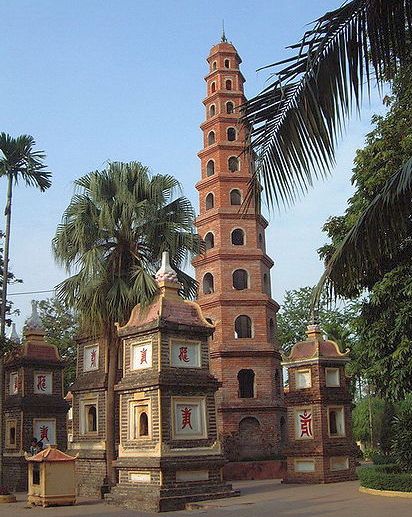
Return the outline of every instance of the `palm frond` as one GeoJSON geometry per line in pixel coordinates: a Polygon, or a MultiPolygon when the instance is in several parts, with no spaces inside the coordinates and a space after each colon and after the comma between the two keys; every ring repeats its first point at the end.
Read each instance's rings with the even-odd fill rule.
{"type": "Polygon", "coordinates": [[[244,125],[251,128],[251,142],[247,151],[257,156],[258,166],[251,179],[248,200],[252,198],[258,181],[262,182],[269,205],[287,205],[293,202],[311,186],[315,180],[325,176],[333,164],[336,141],[354,105],[359,108],[365,86],[369,89],[374,80],[380,82],[391,77],[408,57],[410,47],[408,39],[412,23],[412,0],[353,0],[344,3],[339,9],[329,12],[314,22],[313,27],[306,32],[300,42],[291,46],[295,53],[291,58],[266,66],[275,68],[274,81],[258,95],[247,102],[242,108],[244,125]]]}
{"type": "Polygon", "coordinates": [[[315,309],[325,285],[331,295],[350,297],[356,296],[364,289],[374,284],[386,272],[384,267],[405,252],[410,254],[412,229],[412,156],[399,170],[388,179],[381,191],[372,201],[365,210],[357,222],[346,235],[327,263],[325,271],[315,290],[313,306],[315,309]]]}
{"type": "Polygon", "coordinates": [[[12,137],[3,131],[0,135],[0,149],[2,156],[0,154],[0,176],[10,176],[16,184],[22,179],[28,186],[33,186],[39,188],[42,192],[48,189],[51,185],[51,172],[46,170],[47,166],[43,163],[46,156],[43,151],[33,150],[36,141],[29,135],[21,135],[16,138],[12,137]]]}

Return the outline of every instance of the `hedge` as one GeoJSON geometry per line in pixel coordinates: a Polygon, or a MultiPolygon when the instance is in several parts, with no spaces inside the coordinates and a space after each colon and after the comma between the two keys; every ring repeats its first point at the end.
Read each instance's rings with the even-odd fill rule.
{"type": "Polygon", "coordinates": [[[359,468],[357,473],[362,487],[380,490],[407,492],[412,492],[412,473],[405,472],[401,472],[397,465],[373,465],[359,468]]]}

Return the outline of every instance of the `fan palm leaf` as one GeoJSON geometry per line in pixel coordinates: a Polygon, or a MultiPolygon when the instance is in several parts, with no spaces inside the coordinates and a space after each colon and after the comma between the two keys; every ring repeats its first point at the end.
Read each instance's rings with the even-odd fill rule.
{"type": "Polygon", "coordinates": [[[194,209],[185,197],[172,198],[181,187],[176,179],[168,175],[150,175],[148,168],[137,162],[125,163],[114,162],[109,164],[105,170],[93,172],[75,181],[76,192],[64,214],[53,241],[53,249],[57,261],[73,274],[57,287],[58,297],[77,309],[85,330],[94,333],[103,332],[107,322],[125,322],[134,306],[139,303],[148,304],[157,290],[153,278],[163,251],[168,250],[172,258],[172,264],[182,281],[184,294],[193,298],[197,285],[194,279],[184,274],[181,270],[191,255],[196,255],[202,250],[200,238],[193,232],[194,209]]]}

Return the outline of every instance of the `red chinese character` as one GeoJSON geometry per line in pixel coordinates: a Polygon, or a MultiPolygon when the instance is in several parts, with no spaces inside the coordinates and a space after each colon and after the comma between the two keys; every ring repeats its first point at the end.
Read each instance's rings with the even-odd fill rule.
{"type": "Polygon", "coordinates": [[[190,358],[188,356],[188,349],[186,346],[182,346],[179,350],[180,352],[178,358],[180,361],[189,362],[190,360],[190,358]]]}
{"type": "Polygon", "coordinates": [[[306,410],[304,410],[304,413],[299,415],[300,421],[301,438],[304,436],[312,437],[312,415],[306,410]]]}
{"type": "Polygon", "coordinates": [[[192,429],[191,420],[191,413],[192,409],[186,407],[180,411],[182,411],[182,429],[188,427],[191,429],[192,429]]]}
{"type": "Polygon", "coordinates": [[[96,368],[97,366],[97,351],[98,350],[94,349],[91,351],[90,360],[90,368],[96,368]]]}
{"type": "Polygon", "coordinates": [[[40,427],[40,440],[45,439],[49,441],[48,434],[48,426],[43,425],[43,426],[40,427]]]}
{"type": "Polygon", "coordinates": [[[147,361],[147,350],[148,349],[144,348],[140,351],[140,363],[141,365],[145,363],[148,364],[147,361]]]}
{"type": "Polygon", "coordinates": [[[44,375],[38,375],[37,378],[37,390],[40,391],[46,391],[47,386],[46,385],[46,376],[44,375]]]}

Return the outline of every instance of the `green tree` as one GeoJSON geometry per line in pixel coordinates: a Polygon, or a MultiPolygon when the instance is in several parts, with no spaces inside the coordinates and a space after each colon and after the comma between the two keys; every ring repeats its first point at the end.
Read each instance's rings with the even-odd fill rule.
{"type": "Polygon", "coordinates": [[[384,425],[385,403],[382,399],[372,396],[368,396],[358,402],[352,412],[352,427],[354,439],[370,445],[368,447],[377,448],[381,441],[384,425]]]}
{"type": "MultiPolygon", "coordinates": [[[[280,311],[277,317],[278,340],[283,351],[288,352],[295,343],[306,338],[305,333],[309,320],[313,288],[309,287],[304,287],[296,290],[287,291],[280,311]]],[[[326,297],[327,296],[323,296],[319,307],[318,318],[321,323],[322,329],[328,336],[328,338],[337,342],[342,350],[352,347],[356,339],[356,335],[354,331],[354,320],[356,319],[358,310],[358,303],[352,302],[345,304],[330,306],[326,297]]]]}
{"type": "Polygon", "coordinates": [[[54,297],[45,300],[41,300],[38,305],[39,313],[45,332],[45,338],[48,343],[56,346],[62,359],[67,363],[64,372],[64,388],[67,393],[76,376],[77,347],[75,338],[78,333],[78,322],[73,311],[64,305],[58,298],[54,297]]]}
{"type": "Polygon", "coordinates": [[[393,435],[391,452],[396,462],[403,470],[412,472],[412,428],[411,424],[412,420],[412,394],[399,405],[398,412],[394,419],[392,430],[393,435]]]}
{"type": "Polygon", "coordinates": [[[186,295],[193,295],[196,290],[195,282],[180,269],[190,255],[201,252],[201,240],[193,231],[194,210],[186,197],[174,197],[180,186],[176,179],[168,175],[150,175],[148,168],[137,162],[125,163],[114,162],[108,164],[104,170],[92,172],[75,181],[77,191],[64,214],[53,241],[53,248],[56,259],[73,274],[57,287],[57,296],[62,303],[75,309],[82,332],[99,335],[108,351],[108,364],[106,430],[106,450],[107,476],[109,481],[113,481],[112,462],[115,456],[114,421],[114,388],[119,341],[115,327],[116,321],[124,325],[136,303],[148,304],[157,292],[157,286],[153,277],[163,251],[169,251],[172,258],[172,265],[176,270],[186,295]]]}
{"type": "MultiPolygon", "coordinates": [[[[359,110],[364,90],[369,91],[376,80],[380,86],[410,63],[410,34],[412,15],[412,0],[352,0],[344,3],[340,8],[326,13],[312,24],[298,43],[290,47],[295,53],[287,59],[269,66],[275,68],[273,81],[259,94],[243,105],[243,119],[246,126],[251,128],[251,149],[257,158],[256,171],[251,186],[249,200],[262,183],[269,204],[289,204],[310,188],[315,180],[326,175],[334,161],[336,143],[345,122],[352,112],[354,103],[359,110]]],[[[361,291],[366,278],[379,276],[383,266],[397,252],[410,233],[412,182],[412,154],[408,153],[401,164],[391,164],[391,174],[334,251],[327,264],[321,285],[325,282],[339,294],[346,290],[361,291]]]]}
{"type": "MultiPolygon", "coordinates": [[[[43,151],[34,150],[35,141],[30,135],[24,135],[14,138],[3,132],[0,135],[0,177],[7,178],[7,190],[5,212],[5,231],[3,265],[3,275],[0,312],[0,336],[4,341],[7,309],[7,287],[9,276],[9,252],[11,229],[11,221],[13,186],[22,180],[26,185],[36,187],[43,192],[51,186],[51,173],[47,171],[44,162],[45,155],[43,151]]],[[[2,482],[3,474],[2,462],[3,454],[3,427],[2,423],[3,413],[3,399],[0,395],[0,482],[2,482]]],[[[3,383],[3,353],[0,357],[0,394],[4,392],[3,383]]]]}
{"type": "MultiPolygon", "coordinates": [[[[360,316],[357,321],[357,330],[359,338],[354,349],[353,360],[362,376],[375,386],[378,393],[387,400],[399,400],[412,390],[412,360],[409,352],[412,345],[412,266],[411,258],[412,246],[412,226],[410,220],[408,234],[400,242],[398,250],[381,262],[379,271],[372,275],[365,267],[361,286],[370,290],[361,307],[360,316]]],[[[385,185],[393,170],[401,165],[412,153],[412,66],[407,66],[395,78],[392,95],[385,100],[389,109],[385,115],[373,117],[374,129],[367,135],[365,147],[357,151],[352,179],[356,191],[348,202],[348,208],[343,216],[333,217],[324,225],[324,230],[332,241],[320,249],[321,257],[327,260],[331,257],[346,235],[357,223],[367,207],[385,185]]],[[[355,293],[350,286],[341,290],[342,294],[350,297],[355,293]]]]}

